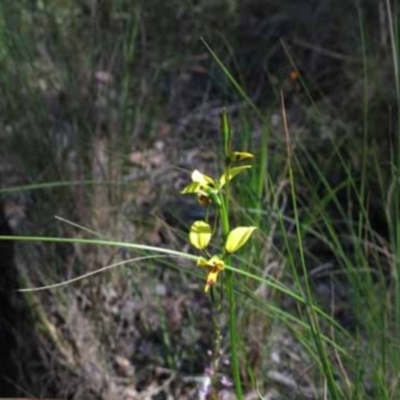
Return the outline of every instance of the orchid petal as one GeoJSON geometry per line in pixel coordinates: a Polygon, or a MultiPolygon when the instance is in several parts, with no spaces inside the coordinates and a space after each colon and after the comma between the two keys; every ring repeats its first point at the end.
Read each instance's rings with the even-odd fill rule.
{"type": "Polygon", "coordinates": [[[243,152],[233,151],[229,156],[229,157],[232,162],[240,162],[245,160],[249,160],[254,158],[254,155],[248,152],[243,152]]]}
{"type": "Polygon", "coordinates": [[[216,183],[214,179],[209,176],[204,174],[197,170],[194,170],[191,175],[192,181],[198,183],[203,186],[208,186],[215,187],[215,186],[216,183]]]}
{"type": "Polygon", "coordinates": [[[252,167],[249,165],[244,165],[242,166],[234,167],[230,168],[226,171],[224,173],[220,178],[219,183],[221,188],[229,181],[231,180],[237,175],[243,171],[252,167]]]}
{"type": "Polygon", "coordinates": [[[201,250],[207,247],[211,239],[212,233],[211,226],[207,223],[203,221],[195,221],[192,225],[190,230],[189,237],[190,243],[196,248],[201,250]]]}
{"type": "Polygon", "coordinates": [[[197,193],[201,190],[202,186],[200,183],[196,182],[192,182],[184,188],[181,192],[183,194],[197,193]]]}
{"type": "Polygon", "coordinates": [[[242,247],[249,239],[252,234],[257,228],[255,227],[237,227],[229,233],[226,241],[225,248],[228,253],[232,253],[236,251],[242,247]]]}

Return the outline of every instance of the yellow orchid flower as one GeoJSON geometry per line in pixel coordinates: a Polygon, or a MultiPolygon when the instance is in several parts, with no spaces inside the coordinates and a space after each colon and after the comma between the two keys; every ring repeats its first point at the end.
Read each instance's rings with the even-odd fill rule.
{"type": "Polygon", "coordinates": [[[234,151],[233,152],[229,154],[229,160],[232,162],[239,162],[252,159],[254,158],[254,155],[248,152],[244,152],[234,151]]]}
{"type": "Polygon", "coordinates": [[[217,195],[227,182],[231,180],[237,175],[243,171],[252,167],[249,165],[242,165],[244,166],[233,167],[224,172],[218,181],[207,175],[200,172],[201,171],[195,170],[191,174],[192,182],[184,188],[181,192],[183,194],[196,194],[199,202],[202,205],[209,205],[212,201],[216,201],[217,195]]]}
{"type": "Polygon", "coordinates": [[[200,267],[208,269],[208,274],[206,280],[206,284],[204,290],[206,292],[208,292],[209,288],[215,284],[217,280],[219,273],[225,269],[224,261],[220,257],[216,256],[212,256],[208,261],[204,258],[199,258],[197,264],[200,267]]]}
{"type": "Polygon", "coordinates": [[[208,205],[212,202],[210,197],[214,191],[215,194],[218,190],[217,183],[214,179],[209,176],[204,174],[197,170],[193,170],[191,177],[193,181],[180,192],[183,194],[196,194],[198,199],[199,204],[204,205],[208,205]]]}

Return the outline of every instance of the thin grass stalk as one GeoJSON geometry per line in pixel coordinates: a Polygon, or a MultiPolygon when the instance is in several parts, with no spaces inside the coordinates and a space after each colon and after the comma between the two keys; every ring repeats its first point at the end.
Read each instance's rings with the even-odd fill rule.
{"type": "Polygon", "coordinates": [[[267,118],[265,116],[246,92],[238,82],[233,76],[218,56],[207,43],[204,38],[200,38],[202,42],[213,58],[217,63],[225,75],[245,101],[251,108],[254,112],[264,123],[268,124],[267,118]]]}
{"type": "MultiPolygon", "coordinates": [[[[400,185],[399,181],[400,161],[400,84],[399,57],[399,45],[397,11],[397,1],[394,2],[394,11],[393,13],[390,1],[386,0],[386,5],[392,55],[393,68],[396,92],[397,110],[397,119],[398,123],[396,135],[393,141],[394,147],[392,158],[392,189],[390,192],[391,197],[388,202],[392,204],[389,210],[389,224],[391,227],[391,236],[393,251],[398,255],[400,251],[400,223],[398,222],[400,217],[399,209],[400,205],[400,198],[399,191],[400,185]]],[[[397,256],[393,270],[395,288],[394,289],[395,302],[394,309],[394,318],[397,333],[400,329],[400,260],[397,256]]]]}
{"type": "Polygon", "coordinates": [[[286,139],[288,159],[288,170],[292,196],[292,201],[296,230],[296,234],[299,246],[299,250],[300,260],[305,278],[305,294],[306,292],[308,306],[306,308],[307,312],[306,313],[314,342],[317,348],[320,359],[320,363],[325,377],[327,381],[329,392],[333,399],[338,399],[340,398],[334,377],[331,365],[326,352],[325,346],[321,338],[321,334],[316,313],[315,314],[313,305],[314,303],[310,285],[307,276],[307,269],[305,263],[304,251],[302,243],[302,235],[299,222],[299,216],[296,201],[296,194],[293,169],[291,161],[292,158],[289,134],[286,115],[283,93],[281,93],[282,118],[284,126],[284,132],[286,139]]]}

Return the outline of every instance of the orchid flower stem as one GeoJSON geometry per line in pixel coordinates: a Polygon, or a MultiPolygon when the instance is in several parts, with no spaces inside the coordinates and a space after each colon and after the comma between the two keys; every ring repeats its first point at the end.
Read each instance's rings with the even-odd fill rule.
{"type": "MultiPolygon", "coordinates": [[[[231,358],[234,381],[236,394],[236,398],[240,400],[243,399],[242,387],[241,385],[240,368],[238,354],[238,348],[239,346],[237,334],[236,319],[236,308],[234,290],[234,276],[232,272],[228,270],[227,283],[227,293],[229,308],[229,331],[231,354],[231,358]]],[[[228,263],[230,256],[227,260],[228,263]]]]}
{"type": "MultiPolygon", "coordinates": [[[[236,397],[239,400],[243,399],[243,395],[241,383],[239,359],[238,356],[238,349],[239,345],[238,340],[236,322],[236,310],[234,290],[234,274],[230,271],[226,271],[226,286],[229,311],[229,333],[231,356],[231,361],[234,383],[235,387],[236,397]]],[[[229,214],[227,206],[227,197],[222,199],[220,211],[224,238],[226,239],[230,231],[229,214]]],[[[231,265],[231,256],[227,255],[224,261],[226,264],[231,265]]],[[[227,194],[228,192],[228,186],[227,189],[227,194]]]]}
{"type": "Polygon", "coordinates": [[[211,378],[212,382],[211,387],[213,388],[215,384],[215,382],[217,375],[216,373],[219,369],[220,364],[221,360],[221,344],[222,338],[220,320],[221,315],[220,314],[220,310],[216,311],[218,312],[213,313],[213,320],[215,340],[214,343],[214,350],[212,368],[213,372],[211,378]]]}

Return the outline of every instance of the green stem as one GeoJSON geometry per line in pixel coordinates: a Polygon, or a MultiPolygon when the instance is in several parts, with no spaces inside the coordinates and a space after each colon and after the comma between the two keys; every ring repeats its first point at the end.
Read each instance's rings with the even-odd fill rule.
{"type": "Polygon", "coordinates": [[[220,315],[219,311],[214,313],[213,314],[214,333],[215,337],[214,348],[213,361],[212,366],[213,364],[213,370],[214,372],[211,377],[212,380],[211,387],[214,388],[217,375],[216,373],[219,369],[221,358],[221,344],[222,338],[220,320],[220,315]]]}
{"type": "Polygon", "coordinates": [[[236,322],[236,307],[234,289],[234,275],[230,270],[227,275],[227,284],[229,311],[229,331],[231,354],[231,358],[234,380],[236,395],[238,400],[243,399],[243,395],[241,383],[240,369],[238,353],[238,340],[236,322]]]}
{"type": "MultiPolygon", "coordinates": [[[[236,309],[234,289],[234,276],[232,271],[226,271],[226,284],[229,312],[229,334],[231,354],[231,361],[236,395],[238,400],[243,399],[243,395],[241,383],[239,359],[238,356],[238,348],[239,346],[236,325],[236,309]]],[[[221,220],[223,231],[224,241],[225,241],[230,231],[229,216],[227,205],[227,199],[221,197],[221,209],[220,207],[221,220]]],[[[228,256],[224,260],[227,264],[231,265],[230,258],[232,257],[228,256]]]]}

